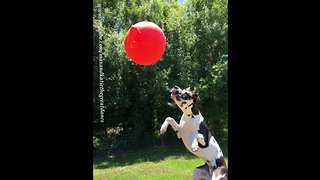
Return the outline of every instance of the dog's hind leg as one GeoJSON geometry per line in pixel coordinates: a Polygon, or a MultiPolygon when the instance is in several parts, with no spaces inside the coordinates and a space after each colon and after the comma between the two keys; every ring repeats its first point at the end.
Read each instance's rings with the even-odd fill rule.
{"type": "Polygon", "coordinates": [[[218,168],[214,170],[212,177],[212,180],[228,180],[228,170],[226,166],[222,166],[218,167],[218,168]]]}
{"type": "Polygon", "coordinates": [[[208,165],[206,164],[201,166],[200,166],[194,169],[193,174],[192,172],[192,176],[193,180],[210,180],[211,178],[209,171],[208,165]]]}

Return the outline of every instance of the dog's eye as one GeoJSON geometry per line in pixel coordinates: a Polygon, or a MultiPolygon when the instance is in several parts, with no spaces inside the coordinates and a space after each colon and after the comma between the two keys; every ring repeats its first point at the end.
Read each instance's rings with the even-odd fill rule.
{"type": "Polygon", "coordinates": [[[190,97],[188,93],[184,93],[181,98],[185,100],[191,99],[190,98],[190,97]]]}
{"type": "Polygon", "coordinates": [[[183,103],[182,101],[182,104],[186,104],[188,103],[184,101],[183,103]]]}

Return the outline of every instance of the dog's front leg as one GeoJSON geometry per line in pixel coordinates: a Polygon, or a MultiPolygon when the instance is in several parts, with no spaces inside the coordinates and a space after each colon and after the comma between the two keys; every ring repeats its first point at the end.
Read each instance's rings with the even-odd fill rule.
{"type": "Polygon", "coordinates": [[[199,147],[198,142],[196,136],[197,138],[198,132],[193,132],[192,134],[191,132],[190,138],[191,148],[193,152],[194,150],[194,152],[198,150],[199,147]]]}
{"type": "Polygon", "coordinates": [[[170,117],[167,117],[162,125],[160,129],[160,134],[164,134],[166,132],[167,128],[169,125],[169,124],[173,127],[174,131],[177,131],[178,132],[177,136],[179,137],[177,138],[181,138],[180,133],[179,135],[180,129],[180,127],[174,119],[170,117]]]}
{"type": "Polygon", "coordinates": [[[205,140],[203,135],[199,133],[196,137],[197,140],[201,145],[205,146],[206,145],[205,140]]]}

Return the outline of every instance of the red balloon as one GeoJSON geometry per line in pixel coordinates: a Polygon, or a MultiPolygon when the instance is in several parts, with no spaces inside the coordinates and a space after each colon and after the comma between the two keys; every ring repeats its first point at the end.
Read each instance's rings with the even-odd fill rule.
{"type": "Polygon", "coordinates": [[[124,42],[125,46],[125,50],[129,58],[136,63],[142,65],[150,65],[156,63],[162,56],[165,50],[166,44],[166,39],[164,34],[160,27],[154,23],[146,21],[140,22],[131,26],[125,37],[125,41],[124,42]]]}

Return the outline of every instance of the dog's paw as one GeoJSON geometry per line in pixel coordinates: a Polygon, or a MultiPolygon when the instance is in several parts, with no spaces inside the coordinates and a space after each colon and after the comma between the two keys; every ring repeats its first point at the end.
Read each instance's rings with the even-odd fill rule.
{"type": "Polygon", "coordinates": [[[179,132],[177,132],[177,137],[178,139],[182,138],[179,132]]]}
{"type": "Polygon", "coordinates": [[[169,122],[165,120],[160,129],[160,133],[161,135],[165,133],[169,124],[169,122]]]}
{"type": "Polygon", "coordinates": [[[195,152],[199,149],[199,147],[196,143],[195,145],[192,145],[191,148],[192,151],[195,152]]]}
{"type": "Polygon", "coordinates": [[[162,125],[160,129],[160,133],[161,135],[165,133],[167,129],[167,127],[162,125]]]}
{"type": "Polygon", "coordinates": [[[205,144],[204,136],[202,134],[198,134],[196,138],[199,143],[204,146],[205,146],[206,142],[205,144]]]}
{"type": "Polygon", "coordinates": [[[174,118],[168,117],[167,117],[162,125],[160,129],[160,133],[161,135],[165,133],[167,129],[168,125],[169,127],[169,122],[174,118]]]}

